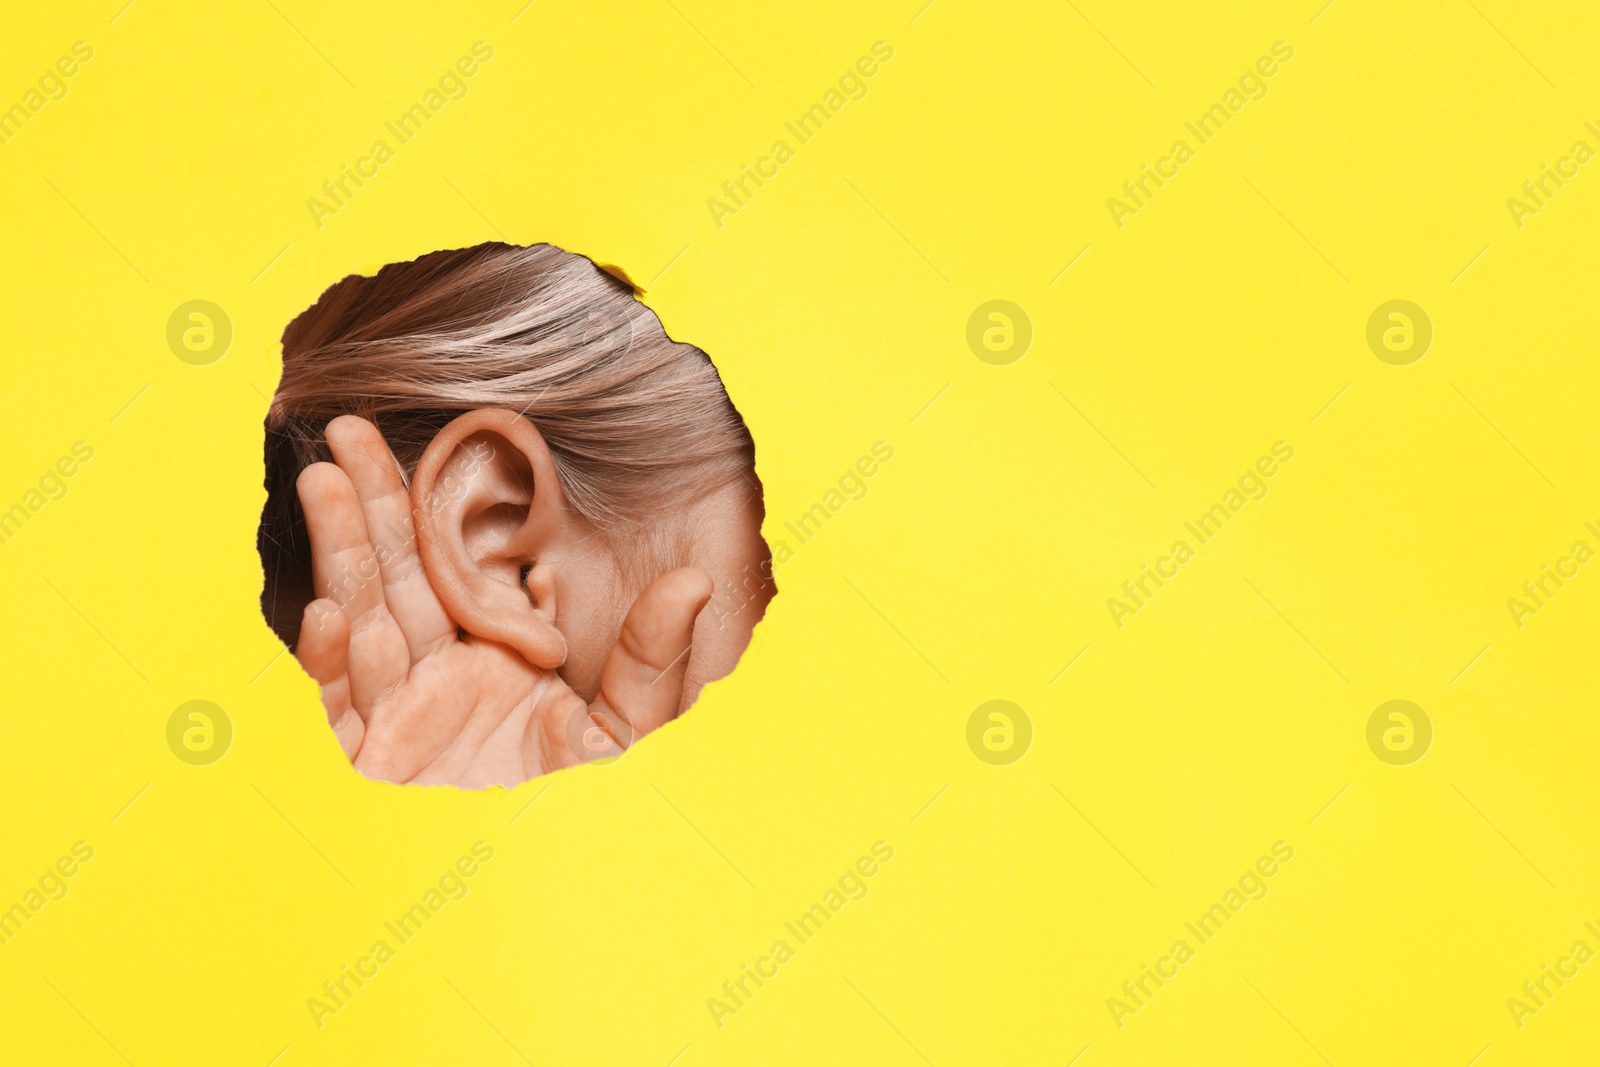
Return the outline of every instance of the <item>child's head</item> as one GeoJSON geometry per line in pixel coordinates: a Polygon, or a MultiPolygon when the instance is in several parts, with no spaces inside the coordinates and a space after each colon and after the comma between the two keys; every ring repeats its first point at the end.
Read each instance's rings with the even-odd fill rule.
{"type": "Polygon", "coordinates": [[[561,673],[580,695],[594,691],[601,663],[633,598],[652,578],[675,566],[696,565],[709,572],[718,590],[737,588],[737,608],[705,613],[696,628],[688,700],[699,684],[730,671],[772,591],[768,548],[760,537],[761,496],[753,465],[753,443],[706,354],[673,340],[628,286],[582,257],[550,246],[487,244],[386,266],[373,277],[350,276],[329,289],[283,334],[284,373],[266,422],[266,504],[258,543],[265,569],[263,610],[278,635],[293,646],[305,605],[312,600],[311,556],[295,479],[309,464],[329,458],[324,429],[338,415],[358,415],[377,425],[410,482],[420,461],[453,499],[418,534],[455,550],[433,555],[459,589],[479,590],[489,629],[516,627],[495,612],[545,611],[565,638],[569,656],[561,673]],[[460,417],[482,409],[516,412],[538,432],[502,434],[460,417]],[[554,470],[559,494],[536,492],[534,471],[554,470]]]}

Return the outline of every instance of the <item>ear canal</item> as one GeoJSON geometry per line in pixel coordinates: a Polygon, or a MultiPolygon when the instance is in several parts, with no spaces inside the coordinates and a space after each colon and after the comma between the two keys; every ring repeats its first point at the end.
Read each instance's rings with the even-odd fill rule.
{"type": "Polygon", "coordinates": [[[566,508],[548,446],[530,421],[505,409],[481,408],[458,417],[437,434],[417,463],[411,490],[419,553],[429,580],[446,611],[460,628],[480,638],[510,646],[536,667],[553,670],[565,662],[568,644],[554,624],[553,586],[544,582],[537,603],[519,579],[525,572],[521,561],[533,558],[548,533],[558,524],[566,508]]]}

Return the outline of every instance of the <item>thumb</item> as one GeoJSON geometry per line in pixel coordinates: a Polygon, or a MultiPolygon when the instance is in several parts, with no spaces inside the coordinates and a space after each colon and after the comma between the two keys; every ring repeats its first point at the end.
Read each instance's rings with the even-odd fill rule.
{"type": "Polygon", "coordinates": [[[589,710],[624,749],[636,739],[677,716],[682,696],[695,620],[712,596],[714,584],[704,571],[692,567],[676,569],[656,579],[640,595],[624,620],[618,639],[603,668],[599,694],[589,710]]]}

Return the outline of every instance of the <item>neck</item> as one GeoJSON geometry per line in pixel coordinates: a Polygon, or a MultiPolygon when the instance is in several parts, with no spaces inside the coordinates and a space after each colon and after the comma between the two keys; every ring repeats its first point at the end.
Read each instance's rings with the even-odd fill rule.
{"type": "Polygon", "coordinates": [[[686,708],[695,700],[701,687],[730,673],[749,643],[754,628],[777,590],[772,575],[770,550],[760,534],[763,511],[759,488],[739,483],[716,492],[697,507],[688,564],[701,568],[711,577],[716,591],[696,623],[682,706],[686,708]]]}

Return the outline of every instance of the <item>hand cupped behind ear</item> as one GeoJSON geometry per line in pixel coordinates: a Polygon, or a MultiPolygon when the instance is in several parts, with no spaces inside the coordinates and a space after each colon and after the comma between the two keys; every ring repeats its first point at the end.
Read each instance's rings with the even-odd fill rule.
{"type": "Polygon", "coordinates": [[[710,578],[693,567],[672,571],[652,581],[630,609],[603,669],[597,698],[588,704],[555,673],[566,647],[555,626],[554,579],[541,573],[540,548],[557,535],[565,510],[548,452],[532,424],[507,411],[483,410],[459,417],[428,447],[408,495],[398,466],[375,426],[354,416],[336,419],[327,430],[335,463],[309,466],[298,483],[312,545],[314,580],[319,596],[306,610],[295,655],[320,685],[331,725],[358,770],[381,780],[467,786],[508,785],[598,756],[615,754],[678,713],[694,622],[712,594],[710,578]],[[534,564],[526,589],[517,579],[531,560],[534,564]]]}

